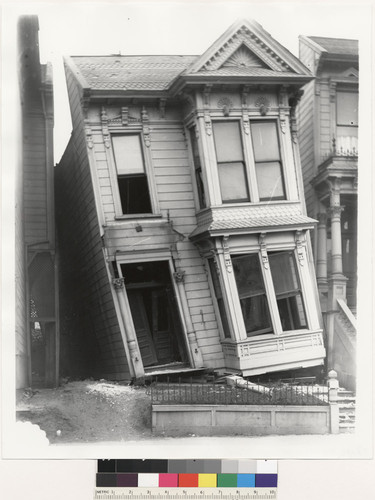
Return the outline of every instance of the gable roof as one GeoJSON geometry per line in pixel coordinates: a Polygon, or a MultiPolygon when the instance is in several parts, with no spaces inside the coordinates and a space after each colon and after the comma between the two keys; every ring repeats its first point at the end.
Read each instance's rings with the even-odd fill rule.
{"type": "Polygon", "coordinates": [[[256,21],[240,20],[234,24],[200,56],[188,55],[144,55],[78,56],[67,57],[64,62],[83,88],[98,92],[115,94],[127,92],[137,94],[174,94],[189,84],[215,83],[220,84],[231,82],[249,84],[253,81],[259,83],[281,83],[285,80],[289,83],[305,84],[312,76],[309,70],[292,54],[274,39],[256,21]]]}
{"type": "Polygon", "coordinates": [[[319,45],[323,52],[327,52],[330,54],[337,54],[358,56],[358,40],[348,39],[332,38],[324,37],[310,36],[306,38],[308,38],[314,42],[319,45]]]}

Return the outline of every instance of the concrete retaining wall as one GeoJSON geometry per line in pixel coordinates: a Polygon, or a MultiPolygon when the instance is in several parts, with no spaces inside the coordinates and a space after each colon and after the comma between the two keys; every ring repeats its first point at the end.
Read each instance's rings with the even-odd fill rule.
{"type": "Polygon", "coordinates": [[[203,435],[259,435],[276,434],[280,435],[293,434],[324,434],[336,431],[336,418],[338,421],[338,415],[330,405],[324,406],[307,406],[233,405],[152,405],[152,427],[153,433],[158,435],[181,436],[190,434],[203,435]]]}

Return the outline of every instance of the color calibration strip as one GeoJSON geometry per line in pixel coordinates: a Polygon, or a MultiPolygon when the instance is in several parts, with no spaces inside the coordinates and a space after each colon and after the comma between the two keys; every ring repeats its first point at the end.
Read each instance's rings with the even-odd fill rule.
{"type": "Polygon", "coordinates": [[[114,487],[121,488],[128,487],[147,488],[241,488],[277,488],[277,461],[273,460],[149,460],[112,459],[114,460],[99,460],[96,481],[96,488],[103,488],[114,487]]]}

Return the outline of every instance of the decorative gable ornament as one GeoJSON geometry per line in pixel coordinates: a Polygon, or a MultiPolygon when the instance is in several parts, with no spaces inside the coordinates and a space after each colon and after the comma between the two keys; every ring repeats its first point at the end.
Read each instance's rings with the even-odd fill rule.
{"type": "Polygon", "coordinates": [[[241,45],[224,63],[222,66],[225,67],[253,67],[269,69],[269,68],[261,59],[248,49],[245,45],[241,45]]]}

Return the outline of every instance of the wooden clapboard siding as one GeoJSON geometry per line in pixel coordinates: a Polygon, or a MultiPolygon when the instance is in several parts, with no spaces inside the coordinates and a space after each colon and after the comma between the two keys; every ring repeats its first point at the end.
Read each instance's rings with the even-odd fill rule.
{"type": "Polygon", "coordinates": [[[61,310],[63,319],[61,327],[62,336],[61,347],[63,355],[62,371],[69,375],[90,376],[119,380],[129,379],[130,375],[106,267],[102,246],[98,215],[96,208],[79,97],[79,92],[69,74],[68,83],[72,116],[75,125],[71,140],[56,170],[56,196],[58,211],[60,255],[61,266],[60,281],[62,295],[61,310]]]}
{"type": "Polygon", "coordinates": [[[35,102],[29,103],[23,117],[23,195],[24,238],[26,244],[35,244],[48,241],[47,211],[49,210],[47,195],[47,167],[52,168],[52,165],[46,165],[47,160],[46,155],[46,128],[44,115],[42,110],[41,103],[38,98],[35,102]]]}
{"type": "Polygon", "coordinates": [[[158,201],[162,218],[151,221],[144,220],[130,221],[118,220],[114,225],[115,213],[109,166],[101,132],[93,132],[95,168],[105,220],[109,224],[105,229],[104,241],[110,257],[114,256],[117,251],[127,252],[132,251],[136,252],[168,249],[177,242],[178,259],[177,266],[185,271],[185,286],[190,312],[196,320],[197,328],[197,341],[202,350],[202,356],[207,367],[225,366],[214,309],[203,261],[197,249],[187,237],[195,229],[197,222],[190,161],[182,125],[177,123],[164,128],[162,123],[152,123],[150,132],[151,140],[150,152],[152,161],[153,179],[155,183],[158,201]],[[173,228],[186,237],[180,242],[178,235],[172,230],[172,226],[167,221],[168,217],[173,223],[173,228]],[[200,324],[202,320],[200,309],[209,325],[202,328],[200,324]],[[143,231],[137,232],[135,228],[139,222],[143,231]],[[215,352],[214,358],[210,357],[215,352]]]}

